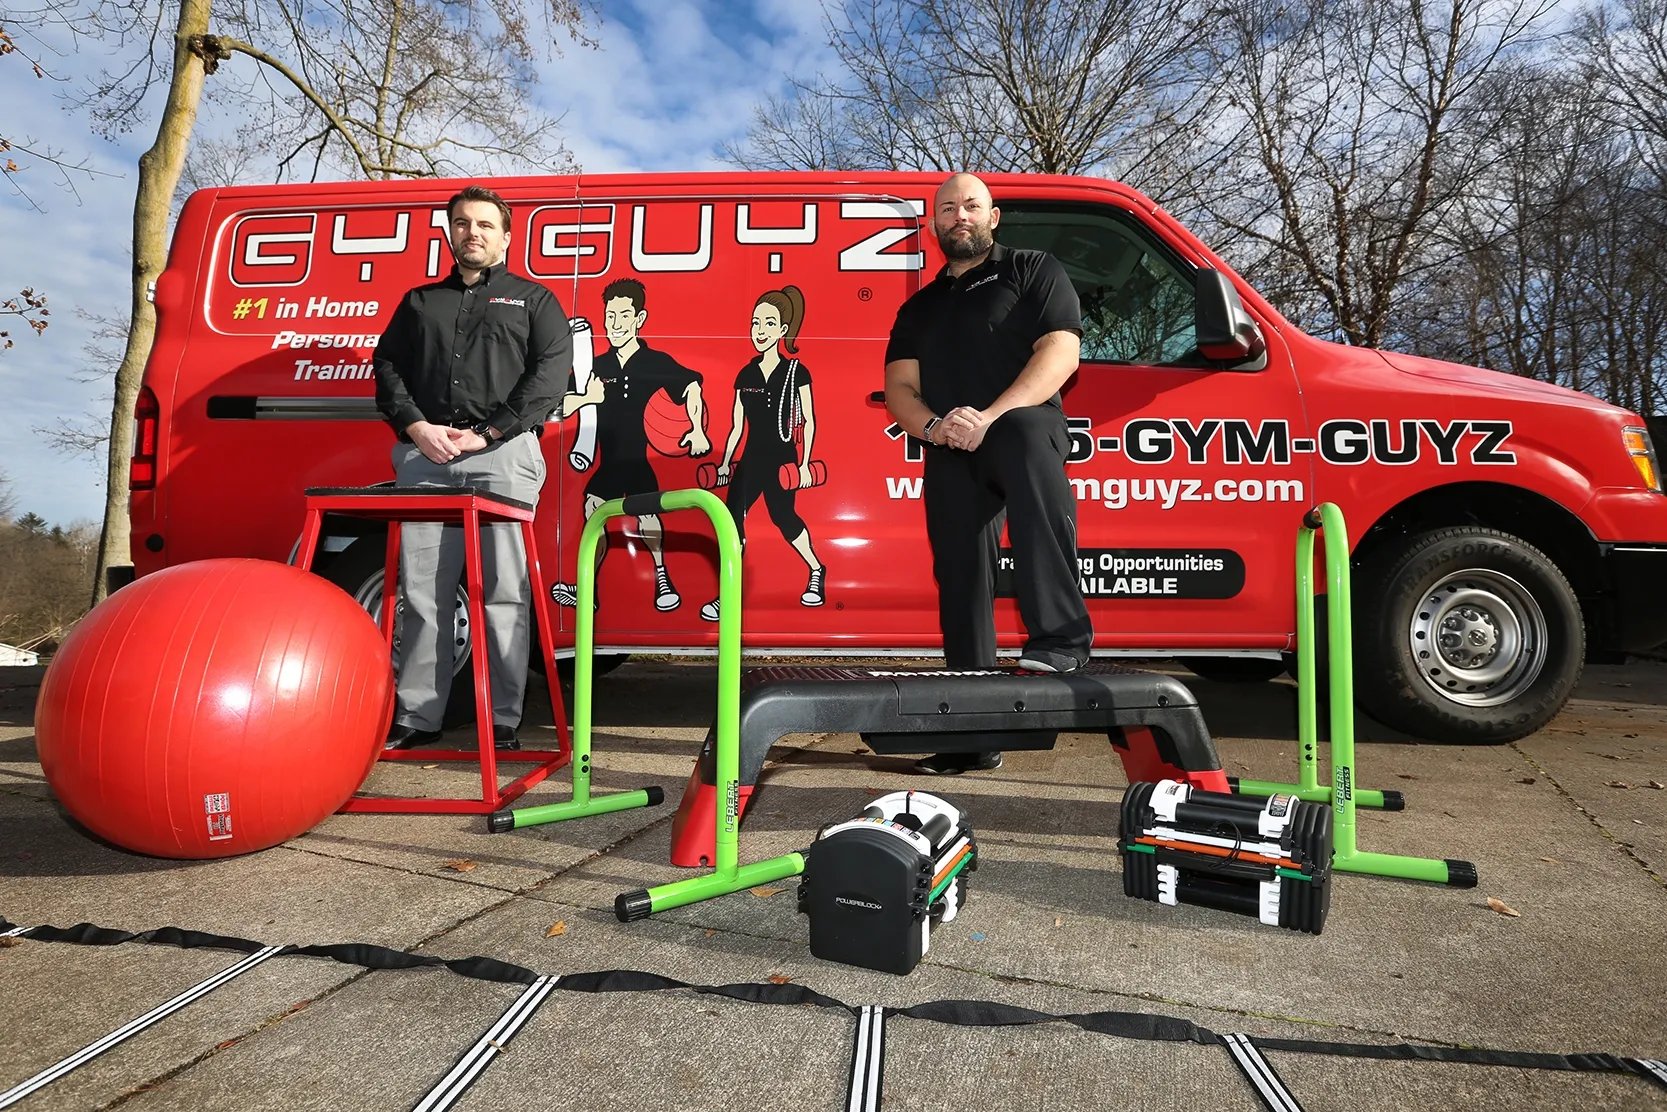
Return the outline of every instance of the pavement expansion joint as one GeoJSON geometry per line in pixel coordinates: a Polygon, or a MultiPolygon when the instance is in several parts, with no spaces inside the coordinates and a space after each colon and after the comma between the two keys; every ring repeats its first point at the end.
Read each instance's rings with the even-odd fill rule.
{"type": "Polygon", "coordinates": [[[1607,827],[1597,815],[1574,797],[1543,764],[1536,760],[1516,743],[1512,743],[1510,747],[1576,811],[1590,822],[1600,835],[1631,860],[1659,886],[1667,888],[1667,880],[1636,852],[1635,848],[1607,827]]]}

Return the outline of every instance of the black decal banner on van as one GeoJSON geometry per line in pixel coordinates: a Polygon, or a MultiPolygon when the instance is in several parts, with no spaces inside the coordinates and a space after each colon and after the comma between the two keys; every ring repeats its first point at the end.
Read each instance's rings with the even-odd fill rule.
{"type": "MultiPolygon", "coordinates": [[[[1079,579],[1085,598],[1119,598],[1227,599],[1238,595],[1245,583],[1245,567],[1242,557],[1235,551],[1223,549],[1164,549],[1086,548],[1078,550],[1079,579]]],[[[1014,597],[1015,562],[1011,548],[1000,548],[996,585],[998,597],[1014,597]]]]}

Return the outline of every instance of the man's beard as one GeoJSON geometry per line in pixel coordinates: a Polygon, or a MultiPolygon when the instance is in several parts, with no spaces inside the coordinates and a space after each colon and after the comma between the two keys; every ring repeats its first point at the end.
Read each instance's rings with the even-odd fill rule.
{"type": "Polygon", "coordinates": [[[485,247],[465,247],[455,250],[455,256],[458,262],[465,267],[472,269],[484,269],[493,262],[485,247]]]}
{"type": "Polygon", "coordinates": [[[956,239],[954,233],[961,229],[954,227],[945,232],[938,233],[938,240],[941,248],[947,258],[959,260],[977,258],[990,251],[993,246],[993,235],[988,227],[971,226],[965,239],[956,239]]]}

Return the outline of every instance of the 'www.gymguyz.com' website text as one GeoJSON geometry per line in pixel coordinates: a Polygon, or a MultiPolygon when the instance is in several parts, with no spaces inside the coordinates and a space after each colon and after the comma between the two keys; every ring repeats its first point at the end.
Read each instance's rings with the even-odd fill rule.
{"type": "Polygon", "coordinates": [[[1221,478],[1214,481],[1189,478],[1139,478],[1113,477],[1102,479],[1071,477],[1070,482],[1077,500],[1098,502],[1110,510],[1121,510],[1133,503],[1158,503],[1162,509],[1168,510],[1183,502],[1261,502],[1300,503],[1305,501],[1304,482],[1298,479],[1221,478]]]}
{"type": "MultiPolygon", "coordinates": [[[[1172,509],[1181,503],[1238,502],[1304,503],[1306,499],[1304,482],[1299,479],[1224,478],[1213,480],[1185,478],[1141,478],[1111,477],[1102,479],[1073,476],[1069,480],[1077,501],[1096,502],[1111,510],[1121,510],[1134,503],[1156,503],[1163,510],[1172,509]]],[[[922,480],[921,476],[887,476],[887,495],[893,500],[912,500],[921,498],[922,480]]]]}

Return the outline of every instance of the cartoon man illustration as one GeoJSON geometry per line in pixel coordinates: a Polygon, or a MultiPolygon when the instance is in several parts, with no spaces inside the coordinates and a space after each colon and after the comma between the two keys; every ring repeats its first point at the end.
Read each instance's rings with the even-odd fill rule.
{"type": "MultiPolygon", "coordinates": [[[[691,426],[678,443],[694,458],[707,454],[712,448],[703,428],[704,403],[701,374],[684,367],[666,353],[648,346],[639,335],[647,319],[645,286],[635,278],[623,278],[609,283],[603,290],[604,326],[610,350],[595,357],[589,379],[580,389],[576,382],[562,400],[561,412],[564,419],[589,406],[596,407],[596,465],[586,486],[584,507],[587,520],[605,501],[659,489],[659,481],[649,460],[649,440],[644,416],[652,397],[660,390],[683,405],[691,426]]],[[[638,531],[655,565],[655,607],[662,611],[674,610],[681,602],[663,562],[663,529],[657,514],[636,517],[638,531]]],[[[561,605],[575,606],[578,598],[574,586],[558,582],[552,586],[552,598],[561,605]]],[[[606,533],[596,550],[598,569],[607,551],[606,533]]]]}

